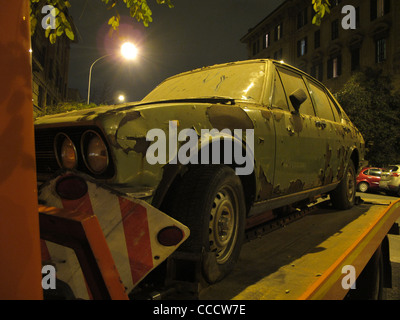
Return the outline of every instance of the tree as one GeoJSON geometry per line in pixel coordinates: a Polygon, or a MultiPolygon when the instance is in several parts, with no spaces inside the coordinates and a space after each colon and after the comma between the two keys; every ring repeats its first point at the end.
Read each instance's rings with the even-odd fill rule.
{"type": "MultiPolygon", "coordinates": [[[[41,22],[43,18],[43,14],[47,14],[45,18],[46,25],[51,27],[45,28],[46,30],[45,34],[49,41],[54,44],[57,38],[64,34],[73,41],[75,36],[70,23],[65,13],[71,5],[68,0],[30,0],[31,4],[30,16],[31,24],[31,33],[33,36],[39,20],[41,22]],[[45,8],[46,5],[52,6],[45,8]]],[[[124,3],[129,12],[130,16],[139,22],[141,21],[147,27],[152,20],[152,12],[146,0],[100,0],[106,5],[109,10],[111,9],[115,10],[113,16],[109,19],[108,23],[113,30],[117,30],[119,26],[120,18],[116,5],[124,3]]],[[[169,8],[173,8],[172,0],[155,0],[159,4],[166,4],[169,8]]]]}
{"type": "Polygon", "coordinates": [[[400,132],[398,129],[400,121],[400,92],[394,92],[391,77],[382,75],[382,70],[369,68],[362,72],[360,72],[352,76],[344,86],[337,94],[337,99],[349,117],[363,135],[367,145],[367,153],[366,158],[373,166],[386,166],[386,165],[400,162],[400,149],[397,147],[400,142],[400,132]]]}

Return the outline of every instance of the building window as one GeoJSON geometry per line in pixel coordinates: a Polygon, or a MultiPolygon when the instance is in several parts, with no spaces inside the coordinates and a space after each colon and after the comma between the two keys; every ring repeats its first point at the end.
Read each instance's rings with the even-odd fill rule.
{"type": "Polygon", "coordinates": [[[264,49],[269,47],[270,43],[270,34],[268,33],[266,33],[263,38],[263,47],[264,49]]]}
{"type": "Polygon", "coordinates": [[[322,62],[316,64],[311,67],[311,76],[319,80],[319,81],[323,81],[323,66],[322,62]]]}
{"type": "Polygon", "coordinates": [[[360,67],[360,49],[358,48],[355,48],[351,49],[351,71],[355,71],[359,69],[360,67]]]}
{"type": "Polygon", "coordinates": [[[252,54],[253,56],[257,54],[259,51],[259,41],[258,39],[254,41],[252,47],[252,54]]]}
{"type": "Polygon", "coordinates": [[[308,22],[308,8],[305,8],[305,9],[298,13],[297,20],[297,29],[299,29],[306,25],[308,22]]]}
{"type": "Polygon", "coordinates": [[[303,56],[306,54],[307,54],[307,37],[305,37],[297,42],[297,55],[298,57],[303,56]]]}
{"type": "Polygon", "coordinates": [[[387,57],[386,50],[386,40],[387,39],[383,38],[376,41],[376,63],[380,63],[385,61],[387,57]]]}
{"type": "Polygon", "coordinates": [[[316,49],[320,47],[320,30],[316,30],[318,31],[315,31],[314,36],[314,48],[316,49]]]}
{"type": "Polygon", "coordinates": [[[328,68],[327,73],[328,79],[336,78],[340,76],[341,74],[341,55],[338,55],[334,56],[328,60],[328,68]]]}
{"type": "Polygon", "coordinates": [[[370,0],[370,5],[371,21],[372,21],[389,13],[390,11],[390,0],[370,0]]]}
{"type": "Polygon", "coordinates": [[[278,24],[275,28],[275,41],[277,41],[281,39],[282,38],[282,34],[283,26],[281,22],[280,24],[278,24]]]}
{"type": "Polygon", "coordinates": [[[339,36],[339,20],[337,19],[338,20],[334,20],[331,25],[331,40],[334,40],[338,38],[339,36]]]}

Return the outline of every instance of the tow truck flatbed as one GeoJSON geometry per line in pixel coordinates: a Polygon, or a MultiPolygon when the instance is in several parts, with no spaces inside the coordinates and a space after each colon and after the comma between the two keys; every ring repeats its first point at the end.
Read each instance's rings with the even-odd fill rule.
{"type": "Polygon", "coordinates": [[[318,208],[302,218],[279,229],[250,241],[243,245],[241,256],[233,272],[221,282],[205,289],[199,294],[199,299],[279,300],[310,299],[343,299],[349,291],[342,287],[342,281],[347,273],[342,273],[342,268],[349,265],[354,266],[357,278],[379,247],[400,215],[400,201],[391,201],[378,199],[367,200],[347,211],[337,211],[329,207],[326,202],[318,204],[318,208]]]}

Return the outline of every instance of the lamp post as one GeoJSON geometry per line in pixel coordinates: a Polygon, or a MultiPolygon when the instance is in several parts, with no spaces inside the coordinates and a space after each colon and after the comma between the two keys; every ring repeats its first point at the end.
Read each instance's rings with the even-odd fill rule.
{"type": "MultiPolygon", "coordinates": [[[[135,45],[131,44],[133,43],[125,42],[121,47],[121,55],[127,60],[132,60],[136,58],[138,51],[135,45]]],[[[102,59],[112,55],[115,53],[110,53],[112,54],[107,54],[95,60],[90,67],[89,74],[88,87],[87,102],[88,106],[90,102],[90,98],[91,78],[92,70],[95,63],[102,59]]]]}

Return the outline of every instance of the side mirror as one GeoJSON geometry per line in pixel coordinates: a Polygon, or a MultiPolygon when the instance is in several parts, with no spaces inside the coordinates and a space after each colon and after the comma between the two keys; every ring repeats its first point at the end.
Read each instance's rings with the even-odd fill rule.
{"type": "Polygon", "coordinates": [[[300,88],[296,90],[291,94],[290,94],[289,98],[296,112],[298,113],[300,108],[301,104],[306,101],[307,97],[307,96],[303,89],[300,88]]]}

